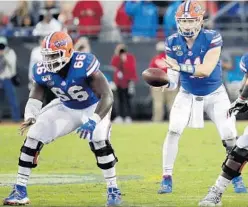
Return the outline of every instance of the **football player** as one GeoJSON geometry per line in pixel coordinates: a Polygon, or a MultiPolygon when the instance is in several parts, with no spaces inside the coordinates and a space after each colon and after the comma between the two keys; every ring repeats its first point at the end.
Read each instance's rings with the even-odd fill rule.
{"type": "MultiPolygon", "coordinates": [[[[230,102],[226,91],[222,82],[222,69],[220,65],[220,58],[222,43],[222,37],[217,31],[204,29],[203,26],[205,11],[200,2],[194,1],[186,1],[179,6],[175,15],[178,32],[170,36],[166,41],[166,51],[167,57],[165,61],[169,70],[168,71],[172,70],[177,73],[177,79],[175,73],[173,78],[171,78],[170,83],[165,86],[169,89],[175,89],[179,74],[181,87],[176,97],[170,113],[170,118],[169,129],[163,147],[163,176],[160,190],[157,192],[160,194],[172,192],[172,176],[174,163],[177,155],[179,140],[186,126],[197,128],[204,128],[204,111],[216,125],[224,146],[228,152],[232,149],[235,144],[237,135],[235,124],[235,119],[226,117],[226,112],[230,106],[230,102]]],[[[238,193],[247,191],[240,176],[233,178],[234,190],[238,193]]],[[[170,78],[170,71],[168,75],[170,78]]]]}
{"type": "Polygon", "coordinates": [[[25,140],[20,152],[17,180],[11,193],[3,202],[6,205],[29,204],[29,200],[26,187],[32,169],[36,167],[39,154],[43,146],[77,129],[81,138],[89,139],[89,145],[96,158],[97,165],[102,171],[104,177],[107,183],[107,205],[112,206],[121,204],[121,191],[117,188],[115,166],[117,159],[109,140],[110,136],[111,125],[110,118],[113,101],[113,95],[106,79],[101,71],[99,70],[100,64],[98,60],[93,54],[74,51],[71,37],[66,32],[54,32],[44,38],[41,51],[42,57],[42,61],[35,64],[33,68],[34,84],[25,108],[24,121],[20,128],[21,134],[30,126],[25,140]],[[45,88],[48,88],[58,97],[42,109],[42,104],[45,88]]]}
{"type": "MultiPolygon", "coordinates": [[[[247,126],[242,136],[240,136],[236,143],[235,147],[231,150],[226,159],[223,163],[222,168],[222,172],[217,179],[214,186],[211,187],[207,195],[203,200],[199,202],[199,206],[217,206],[221,205],[221,199],[222,195],[233,178],[234,178],[240,175],[243,168],[248,160],[248,128],[247,126]]],[[[230,110],[229,108],[228,115],[230,116],[245,112],[248,110],[248,73],[247,75],[248,69],[248,54],[245,54],[241,59],[240,64],[240,68],[246,73],[245,77],[244,87],[239,98],[232,104],[230,110]]]]}

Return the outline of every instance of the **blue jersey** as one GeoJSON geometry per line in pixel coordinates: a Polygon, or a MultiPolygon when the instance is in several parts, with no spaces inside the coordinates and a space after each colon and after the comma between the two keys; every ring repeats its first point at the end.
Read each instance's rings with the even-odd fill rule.
{"type": "Polygon", "coordinates": [[[93,54],[89,53],[74,52],[70,62],[68,73],[64,79],[59,75],[55,73],[52,73],[46,70],[42,62],[39,62],[34,65],[33,70],[34,81],[38,84],[42,86],[47,87],[57,96],[64,105],[70,108],[75,109],[83,109],[88,107],[98,102],[98,98],[97,98],[87,82],[87,78],[93,73],[99,69],[100,64],[97,58],[93,54]]]}
{"type": "MultiPolygon", "coordinates": [[[[174,34],[167,38],[166,45],[166,52],[168,56],[176,60],[180,64],[191,64],[193,65],[202,64],[205,55],[211,48],[222,46],[223,41],[221,35],[217,32],[213,30],[206,30],[202,29],[196,39],[191,49],[189,49],[186,43],[185,38],[178,34],[179,33],[174,34]]],[[[221,86],[222,82],[222,69],[219,60],[218,63],[213,71],[209,77],[196,77],[184,72],[180,72],[180,78],[181,86],[187,91],[195,95],[202,96],[209,94],[214,91],[221,86]]]]}
{"type": "Polygon", "coordinates": [[[240,68],[243,72],[248,73],[248,53],[247,53],[241,57],[240,64],[240,68]]]}

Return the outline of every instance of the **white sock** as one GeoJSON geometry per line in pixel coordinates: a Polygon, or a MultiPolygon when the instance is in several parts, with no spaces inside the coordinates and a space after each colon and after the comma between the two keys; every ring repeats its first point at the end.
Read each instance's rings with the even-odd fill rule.
{"type": "Polygon", "coordinates": [[[102,170],[105,180],[107,184],[108,189],[109,188],[112,187],[117,188],[117,183],[116,172],[115,167],[113,167],[107,170],[102,170]]]}
{"type": "Polygon", "coordinates": [[[221,192],[222,194],[228,186],[230,184],[231,180],[229,180],[220,175],[216,181],[215,186],[219,188],[221,192]]]}
{"type": "Polygon", "coordinates": [[[31,173],[31,168],[27,168],[19,166],[18,171],[17,179],[16,183],[17,185],[26,186],[29,179],[29,177],[31,173]]]}
{"type": "Polygon", "coordinates": [[[169,131],[164,142],[163,149],[163,175],[168,175],[172,176],[174,164],[178,151],[178,144],[180,136],[180,134],[174,133],[169,131]]]}

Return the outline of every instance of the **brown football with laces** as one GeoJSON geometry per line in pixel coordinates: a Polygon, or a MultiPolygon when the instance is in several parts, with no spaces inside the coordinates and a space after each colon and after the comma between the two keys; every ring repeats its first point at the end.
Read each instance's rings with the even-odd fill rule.
{"type": "Polygon", "coordinates": [[[142,76],[145,81],[150,85],[154,87],[160,87],[166,85],[169,81],[169,79],[167,73],[161,69],[157,68],[148,68],[142,72],[142,76]]]}

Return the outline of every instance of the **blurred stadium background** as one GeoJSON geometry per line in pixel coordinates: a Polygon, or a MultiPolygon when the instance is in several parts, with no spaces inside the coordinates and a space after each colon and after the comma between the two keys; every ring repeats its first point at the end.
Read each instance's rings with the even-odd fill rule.
{"type": "MultiPolygon", "coordinates": [[[[116,51],[116,45],[123,42],[128,48],[128,52],[132,54],[136,60],[136,69],[138,77],[135,86],[135,95],[131,98],[132,110],[132,118],[138,120],[150,120],[152,116],[152,97],[150,89],[144,82],[141,77],[142,71],[148,67],[153,58],[159,51],[157,43],[175,31],[176,27],[174,19],[175,10],[177,6],[181,1],[135,1],[129,2],[117,0],[115,1],[52,1],[0,1],[0,36],[7,38],[9,47],[13,49],[16,54],[16,73],[13,73],[11,79],[16,91],[17,104],[20,105],[21,116],[23,114],[25,105],[28,96],[30,79],[29,70],[32,61],[40,59],[37,49],[31,58],[31,53],[39,44],[39,39],[50,32],[60,30],[68,31],[71,35],[79,50],[91,50],[99,59],[102,65],[101,69],[112,84],[114,80],[114,72],[116,69],[111,62],[116,51]],[[129,4],[138,5],[138,9],[133,10],[129,4]]],[[[222,58],[223,70],[223,79],[228,90],[229,95],[232,100],[236,99],[243,75],[239,68],[239,60],[241,55],[248,50],[248,18],[247,14],[248,2],[244,1],[202,1],[206,9],[206,27],[212,29],[220,30],[224,40],[223,54],[222,58]]],[[[3,78],[0,73],[0,94],[2,98],[0,100],[0,119],[11,119],[11,105],[16,104],[13,102],[8,102],[8,97],[4,95],[4,91],[9,90],[3,87],[3,78]]],[[[113,112],[113,119],[116,115],[118,110],[118,104],[116,100],[113,112]]],[[[166,112],[163,117],[168,120],[168,113],[166,112]]],[[[246,115],[238,117],[245,120],[246,115]]],[[[4,71],[4,68],[0,68],[0,72],[4,71]]],[[[0,44],[4,42],[0,38],[0,44]]],[[[4,67],[4,64],[0,64],[0,67],[4,67]]],[[[166,103],[163,107],[166,109],[166,103]]]]}

